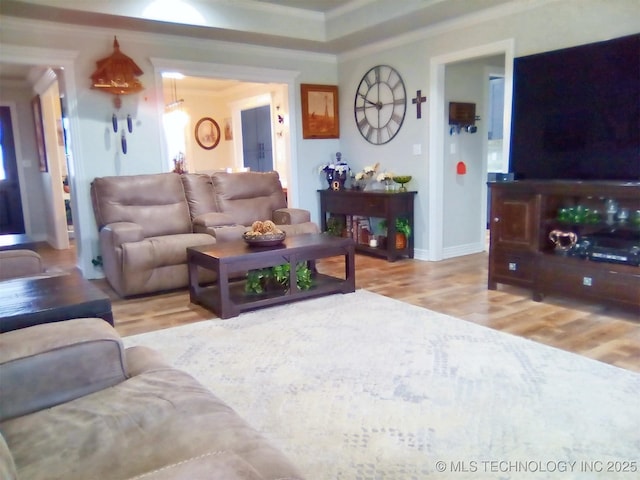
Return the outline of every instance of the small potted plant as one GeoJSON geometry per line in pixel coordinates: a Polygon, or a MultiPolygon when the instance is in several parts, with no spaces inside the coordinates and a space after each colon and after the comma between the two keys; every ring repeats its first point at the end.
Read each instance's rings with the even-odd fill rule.
{"type": "MultiPolygon", "coordinates": [[[[412,232],[411,227],[407,218],[399,217],[395,220],[396,235],[395,236],[395,246],[397,250],[401,250],[406,248],[408,239],[410,238],[412,232]]],[[[387,231],[387,223],[386,218],[379,223],[381,229],[387,231]]]]}

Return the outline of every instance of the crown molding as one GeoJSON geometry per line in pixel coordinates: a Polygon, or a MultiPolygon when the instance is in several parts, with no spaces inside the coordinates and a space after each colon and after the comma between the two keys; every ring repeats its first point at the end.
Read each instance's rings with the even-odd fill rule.
{"type": "MultiPolygon", "coordinates": [[[[5,16],[0,15],[0,20],[3,30],[15,29],[21,31],[38,31],[41,36],[48,36],[57,34],[70,35],[79,35],[96,39],[112,38],[115,33],[121,41],[128,41],[155,46],[159,44],[192,50],[200,50],[204,51],[219,50],[224,51],[231,55],[254,55],[272,58],[333,64],[337,64],[337,55],[331,54],[296,50],[225,41],[139,31],[114,29],[29,19],[5,16]]],[[[47,50],[37,48],[23,47],[31,50],[47,50]]],[[[76,57],[79,52],[73,52],[76,57]]],[[[43,60],[43,64],[50,63],[43,60]]],[[[23,63],[16,60],[14,63],[23,63]]],[[[0,50],[4,50],[4,44],[0,50]]]]}
{"type": "Polygon", "coordinates": [[[376,53],[380,51],[403,46],[418,41],[455,31],[471,27],[494,20],[502,18],[543,6],[547,4],[556,3],[562,0],[532,0],[525,2],[514,0],[512,2],[488,8],[484,10],[463,16],[428,27],[403,34],[390,39],[377,42],[342,53],[337,55],[339,63],[360,58],[364,55],[376,53]]]}

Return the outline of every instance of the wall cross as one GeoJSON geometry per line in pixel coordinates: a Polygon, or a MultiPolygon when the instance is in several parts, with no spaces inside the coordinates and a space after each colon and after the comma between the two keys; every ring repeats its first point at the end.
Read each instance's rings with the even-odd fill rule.
{"type": "Polygon", "coordinates": [[[417,90],[416,94],[416,98],[412,98],[412,103],[416,105],[417,111],[417,118],[420,119],[421,117],[421,104],[427,101],[426,97],[422,96],[421,95],[421,90],[417,90]]]}

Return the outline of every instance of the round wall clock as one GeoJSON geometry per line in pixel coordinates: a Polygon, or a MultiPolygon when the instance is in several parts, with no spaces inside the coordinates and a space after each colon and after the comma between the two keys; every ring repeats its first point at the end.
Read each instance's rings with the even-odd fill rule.
{"type": "Polygon", "coordinates": [[[375,145],[382,145],[392,140],[401,128],[406,112],[406,93],[403,81],[399,73],[392,67],[385,65],[379,65],[370,69],[363,77],[356,91],[354,103],[355,122],[360,133],[367,141],[375,145]]]}

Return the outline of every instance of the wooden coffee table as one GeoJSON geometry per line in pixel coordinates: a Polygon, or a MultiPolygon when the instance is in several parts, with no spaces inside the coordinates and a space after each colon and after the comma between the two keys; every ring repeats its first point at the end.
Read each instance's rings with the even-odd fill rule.
{"type": "Polygon", "coordinates": [[[84,317],[95,317],[102,318],[113,326],[113,318],[110,299],[98,288],[78,274],[66,274],[49,277],[23,278],[2,281],[0,285],[0,333],[39,324],[84,317]]]}
{"type": "Polygon", "coordinates": [[[221,318],[225,319],[236,316],[245,311],[335,293],[347,293],[355,291],[355,245],[352,239],[335,237],[324,234],[307,234],[288,237],[281,245],[268,247],[250,247],[242,240],[231,242],[222,242],[217,244],[187,248],[190,298],[191,302],[200,304],[213,311],[221,318]],[[286,263],[290,264],[290,279],[289,284],[292,288],[260,294],[249,294],[244,291],[246,271],[279,265],[286,263]],[[344,278],[331,277],[315,271],[315,260],[335,256],[344,256],[345,272],[344,278]],[[296,266],[299,262],[309,262],[313,272],[313,286],[308,290],[297,289],[296,266]],[[217,281],[209,285],[201,285],[198,274],[199,267],[216,272],[217,281]]]}

